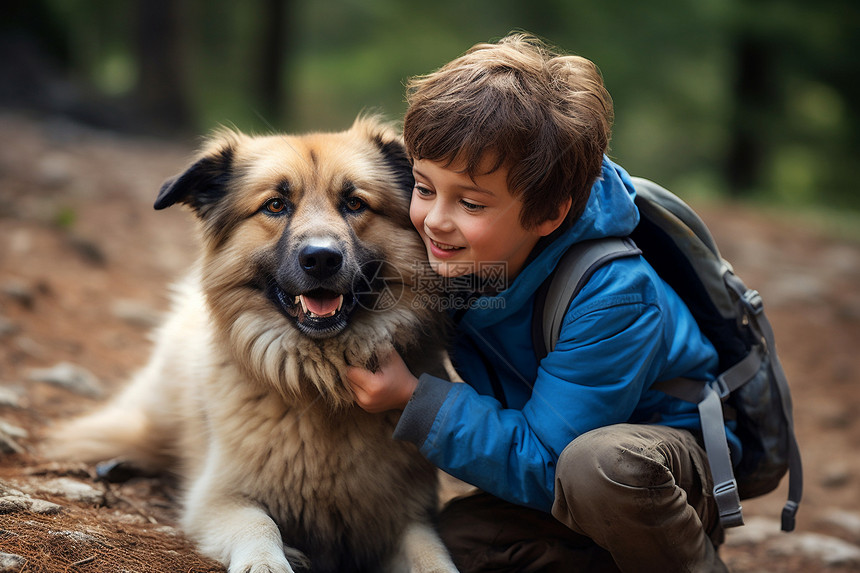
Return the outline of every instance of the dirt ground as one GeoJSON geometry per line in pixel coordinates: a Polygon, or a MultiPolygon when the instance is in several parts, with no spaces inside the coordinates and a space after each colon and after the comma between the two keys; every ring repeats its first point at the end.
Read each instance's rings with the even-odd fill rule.
{"type": "MultiPolygon", "coordinates": [[[[38,456],[39,435],[57,419],[89,409],[110,394],[148,357],[148,331],[168,304],[165,286],[185,270],[197,251],[190,215],[178,208],[155,212],[151,206],[162,180],[180,171],[192,154],[191,146],[94,131],[59,119],[36,119],[0,112],[0,345],[0,437],[6,436],[4,453],[0,453],[0,554],[0,571],[52,572],[57,571],[221,571],[217,565],[198,556],[175,527],[176,493],[166,480],[139,477],[121,484],[94,480],[93,468],[57,465],[38,456]],[[64,363],[86,369],[76,390],[53,383],[40,371],[64,363]],[[79,497],[53,485],[69,479],[90,487],[79,497]]],[[[796,424],[805,466],[805,492],[795,534],[779,534],[777,521],[785,498],[785,486],[762,498],[743,503],[748,526],[730,532],[721,553],[732,572],[860,571],[860,424],[855,413],[860,407],[860,245],[803,223],[803,216],[765,213],[735,204],[694,204],[713,231],[724,254],[745,281],[762,292],[793,392],[796,424]]]]}

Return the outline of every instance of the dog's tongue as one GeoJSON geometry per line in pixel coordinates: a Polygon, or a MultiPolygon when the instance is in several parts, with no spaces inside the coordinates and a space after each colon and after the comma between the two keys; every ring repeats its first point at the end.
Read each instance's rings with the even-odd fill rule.
{"type": "Polygon", "coordinates": [[[315,297],[301,294],[306,310],[314,314],[320,316],[325,316],[334,313],[339,307],[341,297],[339,295],[330,297],[315,297]]]}

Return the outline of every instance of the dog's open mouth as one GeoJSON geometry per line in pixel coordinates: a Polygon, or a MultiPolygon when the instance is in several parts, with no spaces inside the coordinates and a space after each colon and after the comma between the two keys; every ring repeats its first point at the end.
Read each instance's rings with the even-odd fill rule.
{"type": "Polygon", "coordinates": [[[272,292],[275,300],[286,315],[295,319],[295,323],[303,334],[316,338],[324,338],[333,336],[343,330],[348,324],[349,318],[356,305],[356,297],[351,293],[338,293],[324,289],[316,289],[296,295],[292,295],[287,293],[277,285],[272,285],[272,292]]]}

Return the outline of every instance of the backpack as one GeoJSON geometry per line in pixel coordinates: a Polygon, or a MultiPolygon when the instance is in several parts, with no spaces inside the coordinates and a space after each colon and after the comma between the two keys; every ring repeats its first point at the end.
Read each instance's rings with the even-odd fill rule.
{"type": "Polygon", "coordinates": [[[773,331],[763,309],[762,298],[756,290],[748,289],[720,254],[711,233],[695,212],[677,196],[649,180],[633,178],[641,221],[629,237],[599,239],[571,245],[552,274],[537,291],[532,326],[533,345],[539,361],[556,345],[563,319],[572,300],[600,265],[621,257],[642,255],[686,303],[703,333],[718,350],[720,375],[712,382],[680,378],[658,381],[651,387],[698,405],[704,442],[714,483],[713,493],[723,527],[744,525],[740,500],[759,496],[774,490],[788,470],[789,474],[788,500],[782,512],[782,530],[792,532],[802,492],[802,463],[794,432],[791,398],[786,377],[776,353],[773,331]],[[742,458],[733,465],[724,428],[726,418],[737,420],[736,434],[743,444],[742,458]]]}

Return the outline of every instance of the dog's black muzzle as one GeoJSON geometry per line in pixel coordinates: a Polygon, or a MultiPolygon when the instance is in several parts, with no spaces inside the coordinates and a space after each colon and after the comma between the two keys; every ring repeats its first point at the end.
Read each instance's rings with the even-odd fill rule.
{"type": "Polygon", "coordinates": [[[350,317],[357,306],[357,298],[354,293],[353,285],[360,272],[360,267],[350,261],[344,249],[331,239],[317,238],[304,241],[296,248],[287,250],[287,254],[268,283],[268,296],[284,314],[290,318],[302,334],[317,339],[335,336],[348,326],[350,317]]]}

